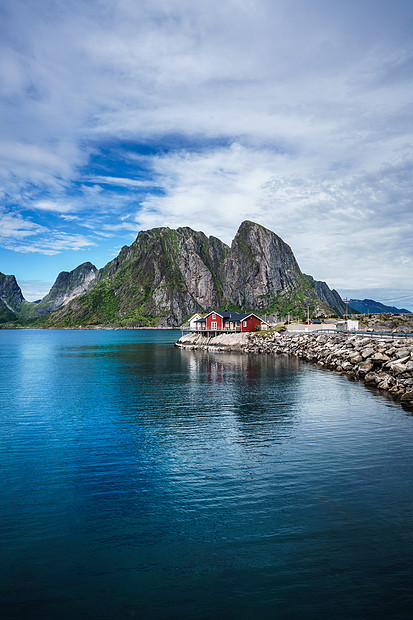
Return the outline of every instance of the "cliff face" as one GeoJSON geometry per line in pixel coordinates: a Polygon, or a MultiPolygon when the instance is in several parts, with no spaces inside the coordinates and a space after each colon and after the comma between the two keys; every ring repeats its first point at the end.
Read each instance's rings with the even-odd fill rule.
{"type": "Polygon", "coordinates": [[[41,316],[52,312],[68,303],[73,299],[89,290],[93,284],[98,272],[97,268],[89,262],[85,262],[70,272],[63,271],[58,276],[50,291],[36,306],[33,312],[33,316],[41,316]]]}
{"type": "Polygon", "coordinates": [[[221,272],[224,294],[226,298],[239,307],[259,309],[268,307],[280,292],[294,287],[299,281],[301,274],[299,267],[290,247],[276,234],[261,226],[245,220],[241,225],[232,243],[231,248],[222,265],[221,272]]]}
{"type": "MultiPolygon", "coordinates": [[[[19,312],[24,301],[25,301],[21,290],[16,280],[14,275],[6,275],[0,272],[0,301],[2,302],[1,307],[1,317],[2,315],[4,321],[6,316],[10,317],[14,316],[19,312]]],[[[13,320],[9,318],[6,320],[13,320]]]]}
{"type": "Polygon", "coordinates": [[[318,297],[314,289],[301,273],[290,247],[271,231],[251,222],[243,222],[230,248],[218,239],[185,227],[176,229],[158,228],[141,232],[131,246],[125,246],[117,257],[98,272],[89,291],[66,304],[50,318],[50,325],[96,324],[143,325],[179,325],[192,313],[217,308],[226,309],[261,310],[283,314],[295,310],[302,313],[310,306],[312,312],[324,312],[330,310],[318,297]]]}
{"type": "Polygon", "coordinates": [[[339,294],[335,289],[331,290],[325,282],[321,281],[316,281],[312,276],[304,274],[307,279],[314,288],[319,298],[332,308],[338,316],[343,316],[346,311],[346,305],[342,299],[339,294]]]}

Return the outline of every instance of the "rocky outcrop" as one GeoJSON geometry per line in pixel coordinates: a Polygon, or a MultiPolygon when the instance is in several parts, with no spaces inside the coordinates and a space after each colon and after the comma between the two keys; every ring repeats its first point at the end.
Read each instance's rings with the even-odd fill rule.
{"type": "Polygon", "coordinates": [[[98,271],[96,267],[90,262],[86,262],[69,272],[64,271],[59,274],[49,293],[37,304],[33,314],[35,316],[41,316],[52,312],[60,307],[64,306],[76,297],[85,293],[91,288],[96,278],[98,271]]]}
{"type": "Polygon", "coordinates": [[[249,347],[250,339],[250,333],[221,334],[211,337],[204,334],[191,333],[182,336],[175,345],[179,348],[210,350],[212,351],[217,350],[222,351],[227,350],[242,351],[249,347]]]}
{"type": "Polygon", "coordinates": [[[14,314],[14,315],[19,312],[23,302],[25,301],[21,290],[16,280],[14,275],[6,275],[0,272],[0,301],[3,302],[4,307],[14,314]]]}
{"type": "Polygon", "coordinates": [[[233,241],[230,249],[221,267],[221,276],[225,297],[241,308],[253,308],[258,310],[269,306],[280,292],[293,289],[300,279],[301,271],[290,247],[279,237],[271,231],[250,221],[245,221],[241,225],[233,241]]]}
{"type": "Polygon", "coordinates": [[[360,329],[364,331],[379,332],[388,332],[408,334],[413,334],[413,313],[403,314],[395,314],[381,313],[379,314],[358,315],[357,318],[359,321],[360,329]]]}
{"type": "Polygon", "coordinates": [[[176,344],[183,348],[198,348],[212,350],[239,350],[245,353],[271,354],[273,355],[290,354],[327,369],[340,372],[352,379],[362,381],[367,385],[389,393],[400,400],[406,406],[413,407],[413,339],[402,338],[376,337],[338,333],[319,334],[315,333],[292,333],[265,332],[258,334],[233,334],[234,345],[224,339],[230,336],[225,334],[217,338],[208,338],[202,335],[190,334],[181,338],[176,344]]]}
{"type": "MultiPolygon", "coordinates": [[[[333,309],[338,316],[343,316],[346,312],[346,305],[340,296],[338,292],[334,289],[330,289],[326,282],[320,281],[316,281],[311,275],[304,274],[305,277],[314,288],[319,298],[326,303],[329,307],[333,309]]],[[[348,311],[351,312],[351,309],[348,311]]]]}

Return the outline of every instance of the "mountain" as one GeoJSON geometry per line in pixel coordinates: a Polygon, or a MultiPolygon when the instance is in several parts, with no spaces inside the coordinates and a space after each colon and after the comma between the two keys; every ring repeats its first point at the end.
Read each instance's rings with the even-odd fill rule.
{"type": "Polygon", "coordinates": [[[215,237],[208,237],[185,226],[174,230],[164,227],[140,232],[132,246],[124,246],[118,256],[97,273],[88,291],[72,300],[51,315],[47,322],[51,326],[113,324],[124,326],[155,325],[159,326],[178,325],[194,312],[213,309],[254,310],[267,313],[305,315],[308,307],[312,315],[331,311],[327,304],[319,299],[315,289],[301,272],[290,247],[271,231],[255,223],[247,221],[242,223],[230,247],[215,237]]]}
{"type": "Polygon", "coordinates": [[[346,304],[342,299],[339,294],[335,289],[331,290],[325,282],[321,281],[316,281],[312,276],[304,274],[307,279],[314,288],[319,298],[332,308],[338,316],[343,316],[346,312],[346,304]]]}
{"type": "Polygon", "coordinates": [[[16,320],[17,316],[6,304],[3,300],[0,299],[0,324],[5,323],[16,320]]]}
{"type": "Polygon", "coordinates": [[[48,294],[39,302],[37,302],[35,307],[32,306],[32,315],[36,317],[48,314],[67,304],[76,297],[88,291],[93,284],[98,272],[97,268],[91,262],[85,262],[70,272],[64,271],[60,273],[48,294]]]}
{"type": "Polygon", "coordinates": [[[16,319],[23,303],[25,301],[21,290],[16,280],[14,275],[6,275],[0,272],[0,323],[1,323],[16,319]]]}
{"type": "Polygon", "coordinates": [[[301,272],[291,249],[281,238],[271,231],[250,221],[245,221],[241,225],[223,262],[219,271],[222,283],[224,297],[239,307],[258,309],[266,308],[275,302],[277,296],[280,292],[293,289],[302,278],[301,272]]]}
{"type": "Polygon", "coordinates": [[[411,314],[411,311],[404,309],[400,309],[396,307],[392,306],[388,306],[376,301],[369,299],[360,300],[354,299],[350,299],[349,305],[356,310],[364,314],[375,313],[373,314],[382,313],[398,313],[411,314]]]}

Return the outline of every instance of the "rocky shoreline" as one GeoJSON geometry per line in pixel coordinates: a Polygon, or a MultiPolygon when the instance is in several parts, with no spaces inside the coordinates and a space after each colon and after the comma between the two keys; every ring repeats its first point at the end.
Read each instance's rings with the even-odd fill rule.
{"type": "Polygon", "coordinates": [[[365,385],[375,387],[392,395],[409,408],[413,408],[413,338],[382,336],[368,336],[355,334],[333,333],[276,333],[222,334],[216,337],[209,337],[193,333],[182,336],[175,345],[182,348],[200,349],[214,351],[225,351],[232,350],[247,353],[270,354],[274,355],[289,354],[322,367],[342,373],[351,379],[363,381],[365,385]]]}

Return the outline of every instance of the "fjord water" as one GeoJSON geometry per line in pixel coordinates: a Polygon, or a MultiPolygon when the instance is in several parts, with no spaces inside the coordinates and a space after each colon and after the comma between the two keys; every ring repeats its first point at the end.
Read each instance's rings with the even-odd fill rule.
{"type": "Polygon", "coordinates": [[[174,331],[82,331],[2,330],[0,334],[1,459],[1,617],[6,618],[405,618],[410,616],[413,537],[412,501],[413,467],[411,456],[413,418],[396,404],[340,376],[290,358],[176,350],[172,344],[181,333],[174,331]]]}

